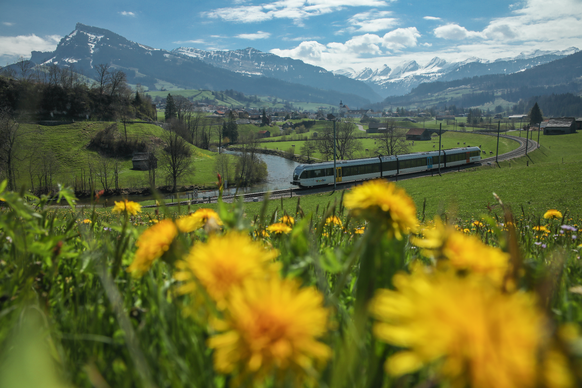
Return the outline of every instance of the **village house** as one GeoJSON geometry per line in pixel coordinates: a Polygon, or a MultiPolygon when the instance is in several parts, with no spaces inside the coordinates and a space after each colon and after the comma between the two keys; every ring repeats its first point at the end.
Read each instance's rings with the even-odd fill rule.
{"type": "Polygon", "coordinates": [[[556,135],[572,133],[576,133],[576,119],[569,117],[571,118],[553,118],[544,123],[543,130],[544,135],[556,135]]]}
{"type": "Polygon", "coordinates": [[[258,137],[261,138],[266,138],[271,136],[271,132],[267,130],[263,130],[258,132],[258,137]]]}
{"type": "Polygon", "coordinates": [[[422,141],[431,140],[431,131],[421,128],[411,128],[406,134],[406,140],[418,141],[422,141]]]}

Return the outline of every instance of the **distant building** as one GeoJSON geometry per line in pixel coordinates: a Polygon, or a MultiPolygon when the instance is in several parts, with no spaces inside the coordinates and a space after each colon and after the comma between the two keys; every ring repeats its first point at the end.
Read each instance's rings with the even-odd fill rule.
{"type": "Polygon", "coordinates": [[[577,126],[575,118],[554,118],[548,120],[543,128],[544,135],[556,135],[572,133],[576,133],[576,126],[577,126]]]}
{"type": "Polygon", "coordinates": [[[133,170],[139,170],[146,171],[152,169],[157,169],[157,159],[152,153],[148,152],[134,152],[132,158],[133,170]]]}
{"type": "Polygon", "coordinates": [[[263,138],[270,137],[271,136],[271,132],[267,130],[263,130],[258,132],[258,136],[259,138],[263,138]]]}
{"type": "Polygon", "coordinates": [[[406,134],[406,140],[420,141],[431,140],[431,131],[421,128],[411,128],[406,134]]]}
{"type": "Polygon", "coordinates": [[[387,123],[383,123],[375,122],[377,123],[371,122],[368,126],[368,130],[366,130],[366,133],[370,134],[375,133],[385,132],[387,127],[386,124],[387,123]]]}

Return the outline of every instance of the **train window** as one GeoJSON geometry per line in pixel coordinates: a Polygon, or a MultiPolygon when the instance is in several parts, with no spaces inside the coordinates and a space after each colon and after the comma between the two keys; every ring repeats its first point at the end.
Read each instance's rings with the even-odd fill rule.
{"type": "Polygon", "coordinates": [[[322,176],[323,172],[321,169],[316,169],[318,170],[313,170],[312,173],[312,177],[316,177],[315,178],[322,176]]]}
{"type": "Polygon", "coordinates": [[[333,170],[333,168],[327,168],[326,171],[326,176],[332,176],[334,175],[333,170]]]}
{"type": "Polygon", "coordinates": [[[383,170],[386,171],[396,170],[397,169],[397,165],[396,161],[392,161],[390,162],[383,162],[382,167],[383,170]]]}

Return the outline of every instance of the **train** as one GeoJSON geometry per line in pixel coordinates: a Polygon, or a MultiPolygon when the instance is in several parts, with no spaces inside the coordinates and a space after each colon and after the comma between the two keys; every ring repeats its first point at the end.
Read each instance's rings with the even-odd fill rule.
{"type": "MultiPolygon", "coordinates": [[[[391,177],[443,168],[454,167],[476,163],[481,160],[481,151],[479,147],[467,147],[449,149],[438,151],[423,152],[361,159],[336,161],[336,182],[339,183],[391,177]]],[[[332,161],[312,164],[301,164],[294,169],[292,184],[304,188],[334,184],[334,163],[332,161]]]]}

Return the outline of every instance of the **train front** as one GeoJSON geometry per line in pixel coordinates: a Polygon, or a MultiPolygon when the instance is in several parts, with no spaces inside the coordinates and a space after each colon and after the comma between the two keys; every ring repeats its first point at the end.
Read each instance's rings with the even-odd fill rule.
{"type": "Polygon", "coordinates": [[[294,185],[300,186],[300,177],[302,172],[304,171],[305,167],[303,164],[301,164],[294,169],[293,175],[293,179],[290,183],[294,185]]]}

